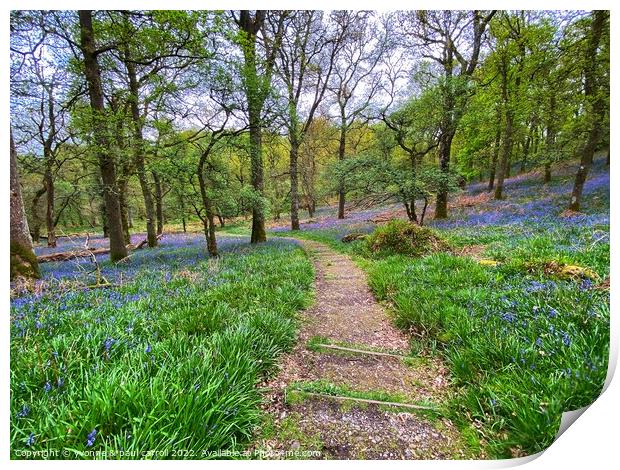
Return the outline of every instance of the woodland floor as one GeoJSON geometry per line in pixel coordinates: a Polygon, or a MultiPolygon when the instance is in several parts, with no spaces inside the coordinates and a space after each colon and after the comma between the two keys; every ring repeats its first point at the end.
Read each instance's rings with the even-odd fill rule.
{"type": "Polygon", "coordinates": [[[276,457],[290,451],[302,458],[308,458],[308,451],[315,452],[314,457],[333,459],[422,459],[463,458],[458,430],[450,421],[426,410],[363,402],[350,398],[359,398],[435,407],[440,406],[449,393],[448,372],[439,359],[410,357],[407,337],[393,325],[388,312],[374,298],[368,286],[365,273],[346,255],[340,254],[317,242],[303,241],[303,245],[313,261],[316,274],[315,303],[302,313],[302,323],[297,346],[281,360],[281,369],[278,375],[264,385],[267,391],[266,410],[270,417],[270,422],[254,449],[276,457]],[[331,349],[329,345],[355,350],[331,349]]]}

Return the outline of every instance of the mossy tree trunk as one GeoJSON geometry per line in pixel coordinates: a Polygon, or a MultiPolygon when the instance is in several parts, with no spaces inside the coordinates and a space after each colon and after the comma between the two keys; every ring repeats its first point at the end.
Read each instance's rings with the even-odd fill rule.
{"type": "Polygon", "coordinates": [[[33,247],[25,212],[21,191],[17,166],[17,154],[11,128],[10,135],[10,278],[12,280],[20,276],[30,278],[39,278],[40,274],[37,259],[34,253],[33,247]]]}

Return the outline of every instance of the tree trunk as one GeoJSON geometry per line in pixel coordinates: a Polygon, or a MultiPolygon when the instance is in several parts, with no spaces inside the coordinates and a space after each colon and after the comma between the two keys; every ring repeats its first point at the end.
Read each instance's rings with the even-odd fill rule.
{"type": "Polygon", "coordinates": [[[509,163],[509,160],[512,146],[513,132],[513,112],[509,98],[508,89],[508,68],[507,59],[504,59],[501,72],[502,78],[502,98],[505,111],[505,127],[504,138],[502,146],[502,152],[498,177],[494,195],[495,199],[503,199],[503,185],[509,163]]]}
{"type": "MultiPolygon", "coordinates": [[[[341,123],[338,157],[340,162],[344,161],[345,157],[346,145],[346,121],[343,116],[341,123]]],[[[341,179],[339,186],[339,191],[338,193],[339,197],[338,206],[338,219],[345,219],[345,206],[346,190],[345,186],[344,179],[341,179]]]]}
{"type": "Polygon", "coordinates": [[[428,206],[428,200],[425,196],[424,199],[424,204],[421,213],[419,226],[423,226],[424,222],[424,220],[428,206]]]}
{"type": "Polygon", "coordinates": [[[125,48],[125,63],[129,84],[130,97],[129,95],[131,115],[133,123],[134,149],[134,160],[137,174],[143,195],[146,217],[147,238],[149,247],[156,247],[158,243],[155,222],[155,211],[149,183],[147,176],[144,153],[144,142],[142,128],[142,121],[139,109],[139,84],[136,73],[135,65],[131,60],[128,47],[125,48]]]}
{"type": "Polygon", "coordinates": [[[101,191],[102,201],[99,207],[100,212],[101,216],[101,221],[103,238],[109,238],[109,230],[108,219],[106,209],[105,201],[103,193],[103,185],[101,191]]]}
{"type": "Polygon", "coordinates": [[[214,257],[218,255],[217,248],[217,243],[215,233],[214,213],[211,201],[208,196],[205,178],[204,177],[204,167],[206,160],[207,154],[204,152],[199,161],[198,168],[198,176],[200,191],[203,207],[205,210],[206,215],[203,219],[202,217],[204,233],[206,238],[208,251],[210,255],[214,257]]]}
{"type": "MultiPolygon", "coordinates": [[[[453,50],[449,47],[447,51],[446,63],[444,65],[444,73],[446,82],[443,86],[442,115],[440,125],[439,145],[438,149],[439,155],[439,164],[441,172],[448,177],[451,152],[451,146],[456,130],[457,119],[456,118],[456,98],[452,86],[451,81],[453,77],[453,50]]],[[[448,193],[446,187],[442,187],[436,196],[435,219],[443,219],[447,218],[447,211],[448,193]]]]}
{"type": "Polygon", "coordinates": [[[556,110],[557,98],[554,92],[552,92],[550,98],[550,103],[549,114],[547,124],[547,128],[545,146],[545,151],[544,180],[545,184],[551,182],[551,167],[552,161],[551,154],[554,154],[555,150],[556,130],[556,110]]]}
{"type": "MultiPolygon", "coordinates": [[[[242,47],[244,58],[244,85],[248,106],[249,135],[251,172],[251,182],[254,190],[258,196],[263,197],[263,187],[264,173],[262,157],[262,111],[267,91],[264,87],[265,81],[270,82],[270,74],[273,67],[273,62],[268,64],[263,76],[259,76],[256,60],[256,35],[264,23],[265,11],[257,10],[253,19],[248,10],[240,10],[238,25],[245,35],[242,47]]],[[[265,221],[263,205],[255,203],[252,208],[252,222],[251,243],[253,244],[266,241],[265,221]]],[[[276,45],[272,44],[275,52],[276,45]]]]}
{"type": "Polygon", "coordinates": [[[307,207],[309,218],[312,218],[314,215],[316,208],[316,201],[313,199],[311,199],[307,207]]]}
{"type": "Polygon", "coordinates": [[[56,247],[57,245],[55,231],[54,197],[54,182],[51,168],[47,167],[45,171],[44,179],[46,190],[46,218],[47,240],[47,247],[56,247]]]}
{"type": "Polygon", "coordinates": [[[10,133],[10,279],[12,280],[20,276],[28,278],[39,278],[40,274],[37,259],[34,253],[32,242],[27,221],[22,197],[17,165],[17,154],[13,138],[11,128],[10,133]]]}
{"type": "Polygon", "coordinates": [[[56,135],[56,123],[54,105],[53,84],[48,90],[48,105],[49,127],[48,137],[45,139],[43,149],[45,165],[44,180],[44,184],[46,188],[46,215],[47,247],[56,247],[54,204],[55,193],[54,190],[53,167],[55,163],[55,157],[52,148],[54,139],[56,135]]]}
{"type": "MultiPolygon", "coordinates": [[[[455,133],[452,129],[446,129],[441,132],[439,147],[440,168],[443,173],[447,175],[449,172],[449,168],[451,148],[452,141],[455,133]]],[[[434,219],[443,219],[447,218],[447,210],[448,194],[447,189],[444,188],[437,193],[436,205],[434,219]]]]}
{"type": "MultiPolygon", "coordinates": [[[[299,146],[296,136],[292,135],[289,137],[291,146],[290,151],[290,166],[289,173],[290,171],[291,218],[291,230],[300,230],[299,215],[299,205],[298,182],[298,162],[299,146]]],[[[296,133],[296,130],[292,131],[296,133]]]]}
{"type": "Polygon", "coordinates": [[[608,13],[604,10],[594,10],[590,36],[586,53],[586,64],[584,68],[584,84],[585,96],[592,104],[589,127],[588,137],[582,149],[580,165],[576,174],[569,209],[573,211],[579,211],[581,207],[581,201],[584,185],[588,175],[598,143],[602,135],[602,124],[605,112],[605,99],[597,83],[596,68],[597,51],[608,13]]]}
{"type": "MultiPolygon", "coordinates": [[[[250,144],[251,170],[251,179],[253,188],[259,196],[263,196],[263,186],[264,174],[262,156],[262,136],[260,112],[260,108],[256,110],[256,106],[250,106],[250,144]]],[[[252,208],[252,221],[251,244],[266,242],[266,236],[264,212],[261,205],[254,204],[252,208]]]]}
{"type": "Polygon", "coordinates": [[[163,233],[164,224],[163,209],[163,194],[161,180],[157,172],[153,171],[152,173],[155,185],[155,204],[156,208],[157,230],[157,234],[160,235],[163,233]]]}
{"type": "Polygon", "coordinates": [[[504,177],[506,179],[511,177],[512,167],[512,159],[513,155],[512,154],[512,150],[513,146],[511,141],[511,146],[510,151],[508,155],[508,160],[506,166],[506,171],[504,177]]]}
{"type": "Polygon", "coordinates": [[[120,207],[116,185],[116,169],[114,159],[109,154],[110,144],[105,113],[99,66],[97,59],[98,52],[96,49],[92,21],[92,10],[80,10],[79,15],[81,48],[84,58],[84,72],[88,88],[93,120],[93,131],[102,179],[105,205],[110,239],[110,258],[113,262],[127,257],[127,252],[122,229],[120,214],[120,207]]]}
{"type": "Polygon", "coordinates": [[[496,132],[494,147],[490,170],[488,187],[487,189],[490,193],[494,188],[496,173],[497,166],[500,149],[501,137],[501,128],[499,124],[496,132]]]}
{"type": "Polygon", "coordinates": [[[41,217],[39,213],[39,203],[41,198],[46,191],[46,187],[44,186],[35,192],[31,205],[32,219],[31,234],[33,242],[38,243],[40,239],[41,223],[41,217]]]}
{"type": "Polygon", "coordinates": [[[119,197],[119,201],[121,212],[121,221],[125,242],[128,245],[131,241],[129,226],[129,220],[127,194],[128,180],[124,174],[123,177],[118,179],[119,197]]]}
{"type": "Polygon", "coordinates": [[[529,154],[529,152],[531,144],[531,134],[528,134],[523,145],[523,156],[521,162],[521,164],[520,173],[524,173],[526,172],[529,154]]]}

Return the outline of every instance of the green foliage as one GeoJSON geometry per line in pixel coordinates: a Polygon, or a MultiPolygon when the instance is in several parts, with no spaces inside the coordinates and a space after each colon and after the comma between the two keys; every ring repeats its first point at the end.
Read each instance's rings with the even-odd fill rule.
{"type": "Polygon", "coordinates": [[[431,229],[408,222],[400,220],[393,220],[383,226],[377,228],[368,238],[366,242],[368,250],[375,256],[383,257],[395,254],[403,254],[415,257],[420,257],[441,250],[447,249],[447,244],[431,229]]]}

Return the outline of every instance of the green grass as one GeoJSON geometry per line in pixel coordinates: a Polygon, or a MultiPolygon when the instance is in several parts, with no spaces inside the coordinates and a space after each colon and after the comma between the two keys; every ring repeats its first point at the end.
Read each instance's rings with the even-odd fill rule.
{"type": "Polygon", "coordinates": [[[471,442],[482,440],[489,457],[505,458],[521,452],[531,454],[546,449],[554,440],[563,412],[589,405],[599,396],[607,374],[609,342],[609,292],[591,288],[587,281],[560,278],[546,273],[537,266],[550,262],[580,266],[594,271],[601,280],[609,275],[610,257],[609,242],[605,240],[610,226],[604,224],[591,227],[546,224],[541,226],[499,226],[461,227],[436,230],[456,252],[469,245],[485,245],[482,256],[501,262],[497,267],[484,266],[471,259],[442,251],[422,258],[398,255],[379,258],[368,254],[364,240],[343,244],[338,237],[342,230],[311,230],[295,233],[294,237],[319,241],[342,253],[348,254],[368,273],[371,287],[379,300],[388,302],[394,311],[396,324],[405,331],[414,331],[411,341],[412,354],[425,353],[441,354],[449,367],[457,392],[450,407],[450,418],[462,430],[467,430],[471,442]],[[474,419],[483,424],[474,438],[471,423],[474,419]]]}
{"type": "MultiPolygon", "coordinates": [[[[456,384],[463,388],[455,403],[462,412],[483,422],[492,455],[503,457],[510,456],[511,449],[519,448],[528,453],[535,453],[548,447],[556,435],[562,412],[586,406],[598,397],[606,377],[609,342],[609,300],[607,292],[593,289],[577,280],[558,280],[521,270],[533,257],[558,259],[564,256],[561,247],[554,249],[553,235],[533,237],[513,245],[506,239],[504,245],[497,239],[495,247],[507,262],[495,268],[483,266],[471,259],[440,253],[418,260],[402,257],[392,257],[369,265],[371,287],[379,299],[389,301],[395,306],[397,324],[404,329],[413,329],[437,346],[446,359],[456,384]]],[[[584,265],[604,276],[608,269],[608,245],[566,256],[567,261],[584,265]]]]}
{"type": "Polygon", "coordinates": [[[11,456],[23,459],[23,452],[66,451],[57,458],[93,458],[92,452],[104,452],[101,457],[118,458],[123,451],[133,458],[205,458],[210,450],[243,448],[261,421],[259,380],[271,372],[278,355],[294,343],[296,335],[296,312],[310,304],[313,269],[302,250],[290,243],[255,247],[224,254],[217,263],[199,262],[188,271],[180,271],[167,278],[159,271],[144,270],[132,281],[117,289],[75,291],[28,298],[20,307],[12,307],[11,352],[11,456]],[[184,449],[190,450],[187,454],[173,453],[184,449]]]}

